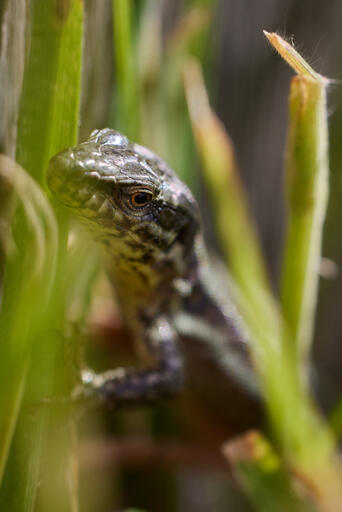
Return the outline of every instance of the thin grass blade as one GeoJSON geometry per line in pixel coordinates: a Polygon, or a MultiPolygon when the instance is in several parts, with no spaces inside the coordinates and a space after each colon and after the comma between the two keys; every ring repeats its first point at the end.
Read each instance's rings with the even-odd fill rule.
{"type": "Polygon", "coordinates": [[[322,234],[328,196],[328,135],[326,97],[327,80],[313,70],[289,43],[276,34],[266,34],[269,40],[299,75],[292,79],[289,100],[289,128],[286,153],[286,167],[285,171],[287,208],[287,227],[282,274],[282,305],[284,317],[291,332],[293,343],[293,357],[298,360],[301,370],[308,374],[308,361],[314,325],[317,298],[321,252],[322,234]]]}
{"type": "Polygon", "coordinates": [[[115,93],[115,128],[120,130],[133,140],[139,140],[140,122],[140,95],[138,75],[138,67],[136,51],[136,47],[133,34],[133,9],[131,0],[113,0],[112,4],[113,16],[114,45],[115,73],[116,78],[115,93]]]}

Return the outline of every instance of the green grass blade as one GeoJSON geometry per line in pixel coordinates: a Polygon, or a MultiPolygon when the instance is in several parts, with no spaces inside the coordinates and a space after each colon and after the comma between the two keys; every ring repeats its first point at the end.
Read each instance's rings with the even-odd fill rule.
{"type": "Polygon", "coordinates": [[[328,196],[328,135],[326,101],[326,90],[327,80],[316,73],[309,66],[288,43],[275,34],[265,34],[299,75],[292,80],[289,101],[289,130],[286,153],[286,172],[287,212],[288,218],[282,274],[282,304],[284,317],[292,334],[294,358],[299,357],[302,369],[307,367],[307,360],[312,338],[317,298],[321,250],[322,232],[328,196]]]}
{"type": "Polygon", "coordinates": [[[17,160],[26,169],[41,183],[43,177],[43,173],[49,159],[53,154],[76,141],[79,111],[81,67],[81,48],[83,9],[82,0],[71,0],[67,2],[60,0],[33,0],[32,5],[32,22],[30,51],[25,70],[18,122],[17,160]]]}
{"type": "MultiPolygon", "coordinates": [[[[37,112],[37,120],[30,118],[34,123],[31,129],[33,133],[40,132],[45,124],[46,133],[44,143],[40,154],[28,153],[28,169],[34,169],[34,165],[41,166],[39,175],[45,168],[50,157],[61,149],[76,143],[77,139],[80,99],[83,23],[83,4],[78,0],[65,3],[51,2],[44,21],[40,18],[42,14],[40,3],[36,1],[36,22],[42,22],[49,26],[54,25],[53,40],[40,38],[37,42],[37,48],[31,47],[31,58],[35,51],[40,52],[41,65],[47,75],[41,79],[43,84],[46,79],[48,90],[45,100],[48,111],[43,116],[37,112]],[[51,64],[46,62],[43,47],[50,44],[54,57],[51,64]]],[[[45,509],[47,496],[50,510],[69,510],[75,512],[77,505],[77,484],[72,477],[73,473],[70,467],[71,461],[69,455],[73,450],[72,445],[74,441],[72,422],[59,437],[59,453],[65,454],[60,458],[51,456],[55,451],[54,439],[47,440],[49,411],[43,409],[37,414],[38,418],[36,429],[31,430],[32,442],[32,452],[27,470],[26,492],[23,498],[25,509],[30,512],[34,509],[42,455],[49,461],[50,473],[41,489],[41,508],[45,509]]],[[[68,370],[64,369],[61,354],[56,353],[58,337],[51,335],[48,340],[41,337],[36,341],[35,358],[31,370],[30,379],[34,378],[32,372],[40,374],[40,383],[33,381],[30,399],[34,401],[54,393],[53,380],[55,374],[58,378],[58,388],[67,392],[68,370]],[[36,350],[40,345],[40,354],[36,350]]],[[[66,259],[66,239],[68,222],[64,213],[59,215],[60,243],[58,254],[57,277],[55,282],[54,293],[46,316],[50,331],[63,329],[66,303],[66,295],[69,285],[63,277],[68,263],[66,259]]],[[[25,76],[28,86],[37,79],[33,64],[25,76]]],[[[28,98],[28,104],[33,101],[36,109],[40,103],[37,96],[28,98]]],[[[18,139],[27,150],[27,140],[18,139]]],[[[23,107],[21,119],[28,114],[23,107]]],[[[22,104],[25,108],[26,95],[23,95],[22,104]]]]}
{"type": "Polygon", "coordinates": [[[190,56],[195,56],[202,62],[207,62],[212,46],[212,41],[210,37],[210,31],[212,11],[209,7],[193,1],[194,5],[185,12],[168,35],[165,47],[165,57],[161,74],[162,106],[163,117],[161,124],[164,128],[164,142],[163,155],[178,174],[190,187],[195,194],[199,192],[198,188],[199,184],[196,174],[196,156],[191,133],[191,128],[187,114],[182,83],[182,68],[184,60],[190,56]]]}
{"type": "MultiPolygon", "coordinates": [[[[56,220],[41,191],[33,187],[35,197],[30,202],[27,191],[21,199],[22,211],[18,211],[14,219],[13,231],[18,248],[17,255],[9,253],[5,271],[5,282],[1,315],[2,333],[8,339],[7,363],[16,370],[13,375],[18,376],[17,383],[21,385],[26,360],[30,361],[27,383],[26,399],[29,404],[53,393],[54,374],[57,350],[60,344],[53,331],[63,329],[68,283],[64,280],[66,246],[67,222],[64,216],[60,216],[60,242],[58,250],[50,241],[53,230],[48,226],[56,220]],[[30,269],[33,263],[40,268],[37,281],[37,273],[30,269]],[[40,247],[35,254],[32,250],[32,243],[40,247]],[[55,280],[55,264],[58,258],[55,280]]],[[[19,114],[17,158],[39,182],[43,182],[43,172],[50,157],[59,150],[76,142],[79,110],[83,21],[83,6],[80,0],[65,1],[43,0],[34,0],[31,5],[31,25],[32,29],[30,51],[25,71],[19,114]]],[[[29,458],[23,457],[19,467],[13,458],[0,494],[0,504],[15,503],[20,510],[29,511],[36,509],[36,495],[40,478],[41,454],[50,449],[45,440],[47,428],[48,410],[39,409],[33,423],[24,410],[17,431],[15,445],[12,450],[30,454],[29,458]],[[11,491],[11,481],[16,473],[18,493],[15,497],[11,491]]],[[[62,503],[72,501],[64,497],[69,483],[65,482],[65,487],[60,494],[55,493],[53,504],[56,508],[62,503]]],[[[50,466],[49,477],[56,476],[57,467],[50,466]]],[[[65,378],[65,371],[61,365],[58,372],[61,379],[65,378]]],[[[59,468],[60,472],[67,471],[68,462],[64,460],[65,466],[59,468]]],[[[69,442],[65,437],[64,450],[68,450],[69,442]]],[[[8,409],[1,409],[5,415],[8,409]]]]}
{"type": "MultiPolygon", "coordinates": [[[[7,382],[0,394],[3,406],[7,404],[12,407],[11,401],[6,394],[17,397],[12,401],[18,411],[17,398],[22,395],[24,376],[27,372],[28,340],[31,331],[36,331],[40,322],[39,317],[45,312],[50,295],[55,274],[57,246],[57,227],[54,215],[41,190],[28,174],[18,165],[5,156],[0,155],[0,184],[6,183],[12,190],[14,197],[22,208],[24,221],[20,226],[20,240],[16,236],[19,227],[15,227],[8,234],[8,260],[6,264],[3,288],[3,301],[0,317],[2,340],[6,346],[2,346],[2,362],[8,362],[1,375],[7,382]],[[14,371],[14,375],[8,374],[10,368],[14,371]]],[[[5,424],[14,425],[12,414],[5,414],[6,407],[2,407],[0,446],[3,446],[4,439],[8,439],[9,431],[14,431],[12,427],[6,428],[5,424]]],[[[4,466],[3,449],[0,453],[2,469],[4,466]]]]}
{"type": "Polygon", "coordinates": [[[57,246],[57,226],[54,215],[41,190],[35,182],[21,167],[2,155],[0,161],[1,182],[6,181],[11,184],[16,199],[21,208],[21,213],[14,218],[19,224],[13,226],[11,232],[12,236],[8,244],[8,257],[5,268],[3,301],[0,317],[0,328],[2,336],[1,357],[2,364],[0,401],[1,405],[0,426],[0,480],[2,479],[23,396],[30,357],[30,342],[34,340],[44,323],[42,319],[46,313],[55,275],[57,246]]]}
{"type": "Polygon", "coordinates": [[[229,254],[229,260],[236,279],[246,291],[250,288],[252,282],[248,273],[255,276],[267,289],[268,285],[268,279],[257,235],[252,221],[248,213],[247,200],[237,172],[231,143],[221,123],[211,110],[208,101],[200,70],[196,61],[189,59],[184,67],[185,89],[191,119],[195,135],[202,158],[210,194],[214,198],[213,205],[216,215],[218,232],[225,254],[229,254]],[[228,205],[231,218],[235,220],[228,223],[221,210],[222,203],[228,205]],[[239,252],[235,253],[234,249],[240,246],[239,252]]]}
{"type": "Polygon", "coordinates": [[[112,5],[113,13],[113,17],[115,72],[116,81],[115,88],[115,128],[121,131],[133,140],[139,140],[140,111],[138,69],[135,42],[133,38],[132,4],[132,0],[113,0],[112,5]]]}

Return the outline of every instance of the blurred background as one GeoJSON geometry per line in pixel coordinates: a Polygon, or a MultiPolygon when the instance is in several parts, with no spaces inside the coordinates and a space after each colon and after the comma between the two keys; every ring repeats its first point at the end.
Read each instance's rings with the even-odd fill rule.
{"type": "MultiPolygon", "coordinates": [[[[342,214],[342,90],[338,80],[342,78],[342,3],[337,0],[322,2],[318,0],[249,0],[195,1],[137,0],[129,3],[131,9],[124,13],[114,8],[114,20],[112,24],[112,2],[108,0],[85,0],[84,53],[79,140],[86,139],[92,129],[110,126],[159,153],[189,185],[200,202],[203,214],[205,234],[208,244],[220,251],[214,232],[209,203],[202,181],[185,103],[181,73],[184,55],[194,55],[201,61],[212,105],[233,140],[240,171],[246,187],[253,216],[256,220],[273,285],[277,291],[280,260],[286,215],[284,210],[283,165],[287,126],[289,83],[292,73],[269,46],[261,30],[276,31],[294,41],[297,48],[318,72],[337,81],[329,89],[331,182],[331,193],[324,236],[323,254],[326,259],[320,286],[314,353],[320,399],[327,411],[340,396],[341,385],[342,333],[342,238],[339,233],[342,214]],[[131,32],[125,30],[123,22],[130,18],[131,32]]],[[[220,457],[212,456],[211,447],[221,439],[196,409],[190,425],[179,420],[178,408],[165,405],[153,411],[122,412],[114,418],[109,412],[94,417],[88,413],[80,422],[89,439],[82,450],[81,510],[102,512],[135,507],[150,511],[249,511],[249,506],[228,481],[220,457]],[[121,434],[169,441],[160,446],[161,454],[155,447],[115,443],[121,434]],[[168,445],[170,439],[201,440],[203,455],[188,453],[181,443],[168,445]],[[100,431],[102,438],[98,445],[92,441],[100,431]]],[[[28,50],[25,38],[29,31],[29,2],[15,1],[12,6],[12,18],[16,23],[8,27],[10,35],[2,33],[0,84],[4,92],[12,84],[12,95],[0,94],[0,105],[3,118],[0,128],[1,151],[13,156],[16,136],[13,120],[16,116],[25,54],[28,50]]],[[[8,2],[1,0],[0,14],[8,16],[8,2]]],[[[104,346],[105,358],[118,362],[117,353],[108,355],[104,346]]],[[[60,9],[67,8],[66,1],[58,4],[60,9]]]]}

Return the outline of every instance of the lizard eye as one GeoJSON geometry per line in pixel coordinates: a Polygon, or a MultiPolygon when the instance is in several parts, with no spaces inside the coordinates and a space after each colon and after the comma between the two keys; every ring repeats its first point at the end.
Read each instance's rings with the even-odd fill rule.
{"type": "Polygon", "coordinates": [[[130,198],[131,204],[135,207],[142,207],[146,205],[152,198],[152,193],[151,193],[147,191],[139,191],[141,192],[136,192],[132,194],[131,194],[130,198]]]}

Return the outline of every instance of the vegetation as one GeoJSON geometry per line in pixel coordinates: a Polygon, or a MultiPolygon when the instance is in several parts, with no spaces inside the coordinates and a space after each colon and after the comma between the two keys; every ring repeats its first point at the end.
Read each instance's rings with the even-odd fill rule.
{"type": "MultiPolygon", "coordinates": [[[[224,444],[223,453],[239,484],[258,511],[335,512],[342,507],[342,470],[338,457],[336,437],[313,403],[309,384],[310,355],[316,307],[322,232],[328,193],[328,148],[326,91],[329,81],[314,71],[288,42],[274,33],[264,35],[296,73],[290,84],[288,136],[285,161],[287,222],[279,298],[273,291],[255,226],[234,155],[233,145],[220,120],[210,107],[201,68],[210,69],[208,46],[209,23],[214,9],[212,1],[194,1],[165,39],[161,25],[162,3],[113,0],[113,47],[115,78],[108,124],[161,154],[197,193],[198,187],[195,165],[197,152],[212,205],[219,241],[233,279],[236,301],[250,334],[252,355],[264,398],[270,427],[267,433],[249,432],[224,444]]],[[[76,431],[77,415],[66,398],[77,383],[77,373],[65,356],[64,339],[71,321],[83,326],[88,316],[98,269],[97,257],[90,247],[84,262],[84,239],[64,212],[47,197],[43,172],[54,153],[77,142],[80,113],[83,23],[83,3],[78,0],[32,0],[23,80],[17,106],[17,120],[5,115],[3,122],[17,126],[15,161],[4,154],[0,158],[0,228],[1,260],[0,361],[0,508],[12,511],[59,510],[76,512],[86,506],[87,492],[79,492],[78,445],[76,431]]],[[[4,3],[2,25],[11,27],[21,4],[16,1],[4,3]]],[[[98,487],[98,511],[104,494],[114,501],[106,508],[120,505],[120,492],[108,492],[114,482],[98,487]]],[[[3,152],[14,157],[12,145],[3,142],[3,152]]],[[[1,91],[1,99],[12,93],[9,86],[1,91]]],[[[76,345],[78,336],[71,333],[70,345],[76,345]]],[[[7,72],[10,77],[13,63],[7,59],[7,72]]],[[[18,22],[23,22],[26,13],[22,10],[18,22]]],[[[12,28],[7,37],[15,37],[12,28]]]]}

